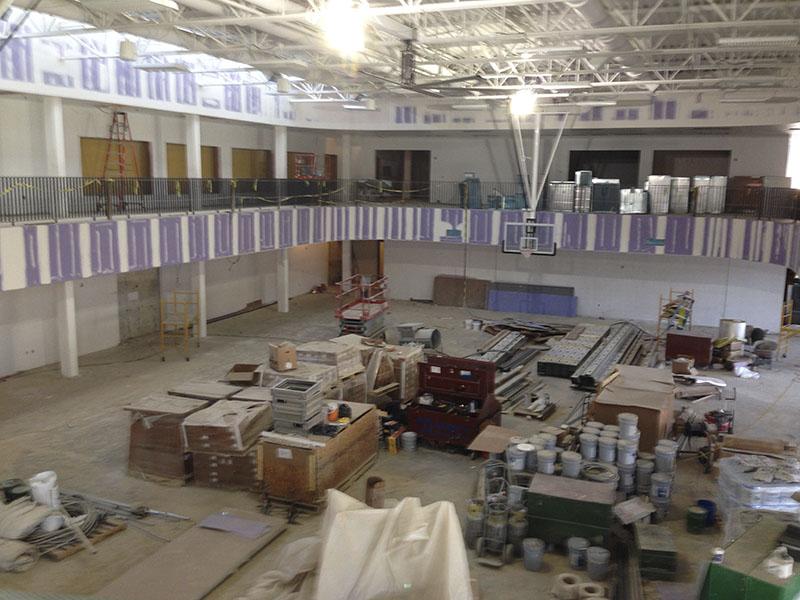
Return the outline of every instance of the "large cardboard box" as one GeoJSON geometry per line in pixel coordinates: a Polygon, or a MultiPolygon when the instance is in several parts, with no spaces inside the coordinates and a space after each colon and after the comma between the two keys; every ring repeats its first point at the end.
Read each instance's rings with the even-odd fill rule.
{"type": "Polygon", "coordinates": [[[374,405],[347,402],[352,412],[352,423],[334,437],[311,435],[303,437],[276,434],[271,432],[263,435],[258,447],[264,489],[269,496],[310,504],[316,504],[324,501],[327,489],[340,487],[368,466],[377,457],[378,443],[378,411],[374,405]]]}
{"type": "Polygon", "coordinates": [[[273,420],[271,403],[263,402],[250,402],[231,400],[222,400],[185,418],[182,424],[182,432],[186,449],[193,452],[222,453],[244,452],[257,440],[261,432],[270,428],[273,420]]]}
{"type": "Polygon", "coordinates": [[[616,376],[597,394],[590,408],[590,417],[605,424],[617,424],[617,414],[625,412],[636,414],[638,418],[638,426],[641,432],[639,447],[640,451],[651,452],[659,439],[669,436],[674,420],[673,408],[675,389],[672,374],[669,370],[625,365],[618,365],[615,369],[616,376]]]}
{"type": "Polygon", "coordinates": [[[185,481],[192,476],[191,456],[184,452],[181,430],[181,424],[185,417],[208,406],[209,401],[159,394],[155,394],[135,401],[123,408],[130,413],[130,434],[128,468],[129,474],[152,476],[175,480],[185,481]]]}
{"type": "Polygon", "coordinates": [[[279,372],[289,371],[297,368],[298,359],[295,345],[289,342],[284,342],[277,344],[269,344],[269,364],[272,369],[279,372]]]}
{"type": "Polygon", "coordinates": [[[234,490],[255,491],[259,490],[261,473],[258,464],[257,450],[255,445],[242,453],[217,453],[193,452],[194,481],[196,485],[234,490]]]}

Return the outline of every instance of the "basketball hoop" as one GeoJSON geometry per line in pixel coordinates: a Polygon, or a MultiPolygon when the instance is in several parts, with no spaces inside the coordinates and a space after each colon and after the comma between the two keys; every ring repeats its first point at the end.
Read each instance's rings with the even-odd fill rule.
{"type": "Polygon", "coordinates": [[[532,248],[521,248],[520,253],[523,257],[528,258],[532,257],[534,253],[534,252],[532,248]]]}

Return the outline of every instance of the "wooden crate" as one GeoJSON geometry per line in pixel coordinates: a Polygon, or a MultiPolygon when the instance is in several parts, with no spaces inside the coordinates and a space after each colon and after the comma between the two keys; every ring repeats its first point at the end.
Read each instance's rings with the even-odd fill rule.
{"type": "Polygon", "coordinates": [[[257,440],[261,432],[268,429],[272,424],[272,407],[270,403],[260,402],[247,402],[231,400],[221,400],[205,409],[188,416],[183,422],[182,427],[186,449],[195,452],[209,452],[230,453],[245,452],[257,440]]]}
{"type": "Polygon", "coordinates": [[[130,474],[137,476],[152,476],[169,479],[186,480],[191,476],[191,458],[185,453],[181,429],[181,424],[187,416],[205,408],[209,405],[209,401],[174,396],[155,394],[134,402],[123,408],[131,414],[128,467],[130,474]]]}
{"type": "Polygon", "coordinates": [[[374,405],[349,403],[353,413],[353,423],[335,437],[311,436],[293,441],[286,435],[281,441],[262,439],[258,445],[259,459],[262,470],[262,480],[268,494],[274,497],[309,504],[323,503],[327,489],[341,487],[366,468],[377,456],[378,413],[374,405]]]}
{"type": "Polygon", "coordinates": [[[359,349],[349,344],[327,341],[306,342],[297,347],[297,354],[298,362],[303,362],[330,365],[336,367],[338,379],[342,379],[363,371],[364,367],[361,361],[361,355],[359,349]]]}
{"type": "Polygon", "coordinates": [[[201,486],[246,491],[258,491],[260,484],[260,472],[258,466],[258,459],[256,445],[244,452],[224,454],[218,453],[193,452],[194,483],[201,486]]]}

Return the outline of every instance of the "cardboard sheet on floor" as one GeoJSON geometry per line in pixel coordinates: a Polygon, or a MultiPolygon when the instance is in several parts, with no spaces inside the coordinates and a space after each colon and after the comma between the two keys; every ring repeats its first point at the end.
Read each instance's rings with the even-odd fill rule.
{"type": "Polygon", "coordinates": [[[108,600],[200,600],[286,529],[285,520],[248,511],[225,508],[222,512],[243,519],[267,525],[269,529],[262,536],[252,539],[229,532],[205,528],[197,525],[188,530],[136,565],[96,594],[95,598],[108,600]]]}
{"type": "Polygon", "coordinates": [[[511,438],[520,435],[519,431],[492,425],[488,425],[481,433],[476,436],[467,449],[471,451],[493,453],[499,453],[505,451],[511,438]]]}

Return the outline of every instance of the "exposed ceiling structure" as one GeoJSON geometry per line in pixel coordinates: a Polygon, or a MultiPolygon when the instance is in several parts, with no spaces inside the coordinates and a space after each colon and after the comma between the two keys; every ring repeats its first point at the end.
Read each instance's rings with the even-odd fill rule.
{"type": "Polygon", "coordinates": [[[502,99],[520,89],[533,88],[546,103],[588,105],[610,102],[636,101],[637,97],[680,91],[724,90],[732,101],[779,101],[800,96],[800,0],[535,0],[387,1],[364,8],[367,19],[366,48],[355,57],[346,59],[326,44],[314,17],[322,7],[318,0],[15,0],[14,7],[28,8],[90,25],[26,34],[30,36],[81,36],[87,32],[114,31],[161,41],[186,49],[150,53],[148,61],[179,64],[181,51],[199,52],[242,63],[273,78],[281,74],[293,76],[293,93],[312,99],[343,100],[378,97],[393,94],[446,97],[450,103],[502,99]]]}

